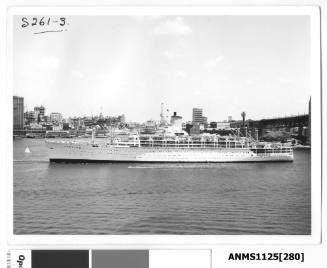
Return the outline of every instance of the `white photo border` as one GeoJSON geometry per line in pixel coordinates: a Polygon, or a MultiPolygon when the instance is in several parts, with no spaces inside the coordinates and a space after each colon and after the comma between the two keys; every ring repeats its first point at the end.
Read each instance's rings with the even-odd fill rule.
{"type": "MultiPolygon", "coordinates": [[[[54,245],[61,245],[62,249],[71,247],[82,248],[89,246],[100,248],[108,247],[127,248],[140,248],[149,247],[153,248],[178,247],[198,248],[199,246],[228,245],[314,245],[321,243],[322,223],[321,213],[322,201],[322,140],[321,85],[320,10],[318,6],[271,6],[259,7],[255,6],[237,7],[197,6],[172,6],[154,7],[150,6],[138,7],[127,6],[121,7],[113,6],[99,7],[9,7],[7,14],[7,65],[8,69],[6,92],[8,103],[12,103],[13,87],[13,19],[15,15],[27,15],[106,16],[129,15],[133,16],[156,15],[249,15],[253,16],[258,15],[262,16],[287,15],[293,16],[306,15],[310,17],[310,56],[311,118],[311,235],[13,235],[13,153],[12,129],[6,128],[6,148],[5,171],[7,183],[7,232],[9,245],[18,245],[22,248],[50,248],[54,245]]],[[[8,116],[6,126],[11,126],[12,117],[8,116]]]]}

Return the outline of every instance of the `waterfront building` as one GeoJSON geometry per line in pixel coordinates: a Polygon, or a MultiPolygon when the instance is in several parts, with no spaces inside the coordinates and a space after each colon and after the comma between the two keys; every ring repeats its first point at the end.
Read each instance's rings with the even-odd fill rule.
{"type": "Polygon", "coordinates": [[[193,126],[192,122],[186,122],[184,127],[183,130],[186,131],[190,136],[191,132],[191,129],[193,126]]]}
{"type": "Polygon", "coordinates": [[[126,122],[126,118],[124,114],[123,114],[119,116],[118,117],[118,118],[120,122],[121,123],[125,123],[126,122]]]}
{"type": "Polygon", "coordinates": [[[45,122],[49,122],[49,116],[44,115],[43,118],[44,123],[45,122]]]}
{"type": "Polygon", "coordinates": [[[24,98],[22,97],[17,96],[13,96],[13,129],[23,129],[24,127],[24,98]]]}
{"type": "Polygon", "coordinates": [[[56,125],[53,125],[53,131],[59,131],[63,130],[63,125],[64,124],[60,123],[56,125]]]}
{"type": "Polygon", "coordinates": [[[45,115],[45,107],[41,105],[39,108],[40,116],[44,117],[45,115]]]}
{"type": "Polygon", "coordinates": [[[216,127],[217,129],[226,130],[230,129],[230,123],[228,122],[217,122],[217,126],[216,127]]]}
{"type": "Polygon", "coordinates": [[[205,126],[206,125],[208,124],[208,120],[207,117],[203,116],[202,118],[202,122],[205,126]]]}
{"type": "Polygon", "coordinates": [[[228,122],[231,122],[232,120],[232,116],[228,116],[228,122]]]}
{"type": "Polygon", "coordinates": [[[121,119],[122,120],[121,116],[109,116],[105,118],[105,121],[106,125],[111,126],[117,126],[121,123],[122,123],[121,119]]]}
{"type": "Polygon", "coordinates": [[[84,118],[83,122],[84,120],[84,125],[87,127],[92,126],[94,123],[92,119],[88,118],[84,118]]]}
{"type": "Polygon", "coordinates": [[[34,116],[35,120],[39,121],[40,116],[38,107],[34,107],[34,116]]]}
{"type": "Polygon", "coordinates": [[[194,123],[190,129],[190,135],[199,135],[201,132],[200,124],[198,123],[194,123]]]}
{"type": "Polygon", "coordinates": [[[40,110],[38,106],[37,106],[34,107],[34,112],[37,118],[38,114],[39,116],[40,110]]]}
{"type": "Polygon", "coordinates": [[[53,122],[58,122],[58,123],[62,122],[63,118],[61,113],[56,112],[52,112],[50,115],[50,121],[53,122]]]}
{"type": "Polygon", "coordinates": [[[166,125],[168,124],[168,120],[169,116],[168,117],[169,109],[165,108],[164,103],[161,103],[161,107],[160,120],[160,124],[162,125],[166,125]]]}
{"type": "Polygon", "coordinates": [[[29,124],[33,122],[35,122],[35,115],[34,111],[27,111],[25,114],[26,123],[29,124]]]}
{"type": "Polygon", "coordinates": [[[221,122],[210,122],[209,128],[212,129],[225,130],[229,130],[230,128],[230,123],[225,121],[221,122]]]}
{"type": "Polygon", "coordinates": [[[29,129],[34,130],[41,130],[44,129],[42,128],[47,129],[42,126],[42,125],[35,122],[31,123],[30,122],[29,129]]]}
{"type": "Polygon", "coordinates": [[[217,127],[217,122],[212,122],[214,121],[210,122],[209,127],[213,129],[216,129],[217,127]]]}
{"type": "Polygon", "coordinates": [[[34,109],[35,118],[37,121],[38,122],[43,121],[43,119],[45,115],[45,107],[41,105],[42,106],[35,106],[34,109]]]}
{"type": "Polygon", "coordinates": [[[192,117],[192,122],[193,124],[197,123],[199,124],[203,123],[203,109],[199,108],[193,108],[192,117]]]}

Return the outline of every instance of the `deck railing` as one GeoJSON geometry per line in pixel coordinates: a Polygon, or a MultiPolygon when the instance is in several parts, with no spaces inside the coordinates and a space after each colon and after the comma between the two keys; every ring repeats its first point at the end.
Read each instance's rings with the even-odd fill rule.
{"type": "Polygon", "coordinates": [[[264,144],[259,144],[247,142],[247,141],[243,142],[235,140],[226,140],[222,141],[220,140],[212,142],[213,141],[193,141],[181,140],[183,141],[175,140],[168,140],[162,139],[164,140],[142,140],[123,142],[116,141],[111,143],[112,145],[117,146],[143,147],[157,147],[180,148],[218,148],[249,149],[254,149],[258,151],[263,150],[271,150],[292,149],[291,145],[287,144],[278,143],[264,144]]]}

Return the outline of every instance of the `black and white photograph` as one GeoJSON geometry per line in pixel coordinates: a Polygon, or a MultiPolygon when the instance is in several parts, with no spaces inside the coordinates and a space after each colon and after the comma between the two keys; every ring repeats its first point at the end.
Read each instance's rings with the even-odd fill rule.
{"type": "Polygon", "coordinates": [[[309,15],[194,15],[190,14],[116,15],[54,15],[50,13],[42,15],[17,15],[13,16],[12,39],[13,148],[13,235],[287,235],[310,236],[312,232],[312,204],[311,149],[312,135],[311,108],[321,100],[313,98],[311,39],[311,21],[309,15]]]}

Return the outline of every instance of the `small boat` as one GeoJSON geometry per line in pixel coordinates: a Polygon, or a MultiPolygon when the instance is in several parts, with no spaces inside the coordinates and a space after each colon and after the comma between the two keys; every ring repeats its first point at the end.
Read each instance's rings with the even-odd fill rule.
{"type": "Polygon", "coordinates": [[[27,133],[26,136],[28,138],[36,138],[36,135],[32,133],[27,133]]]}

